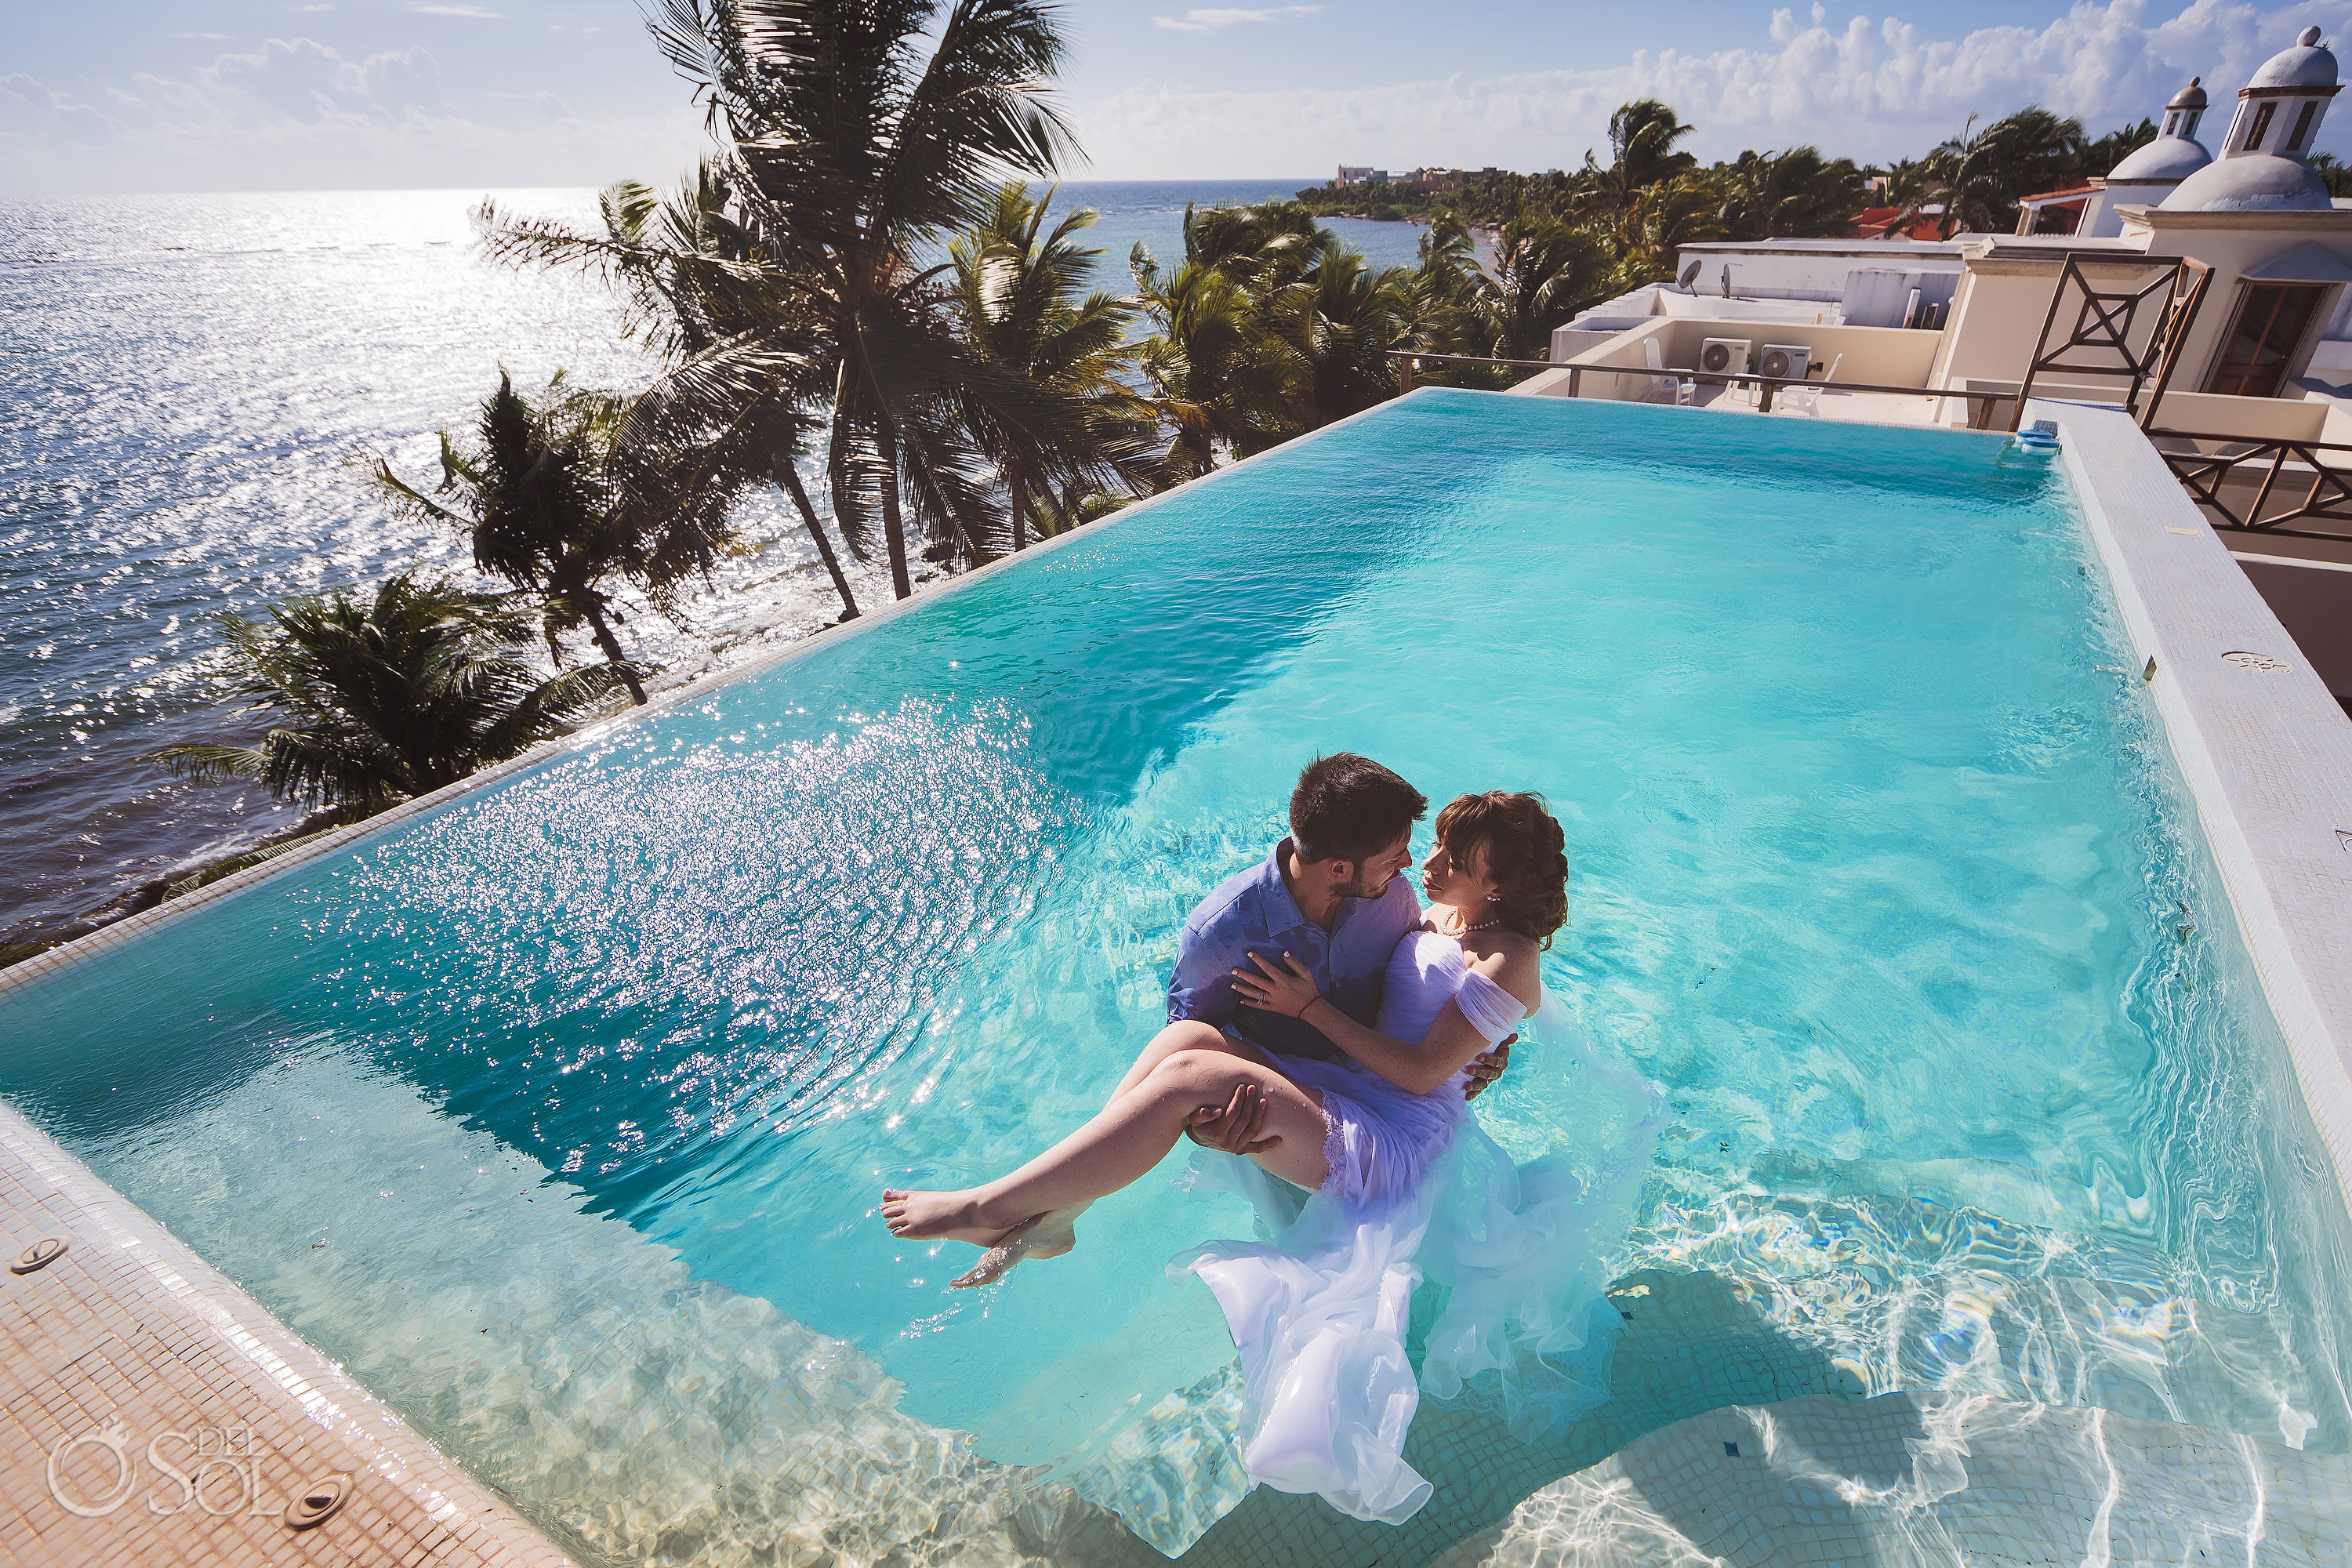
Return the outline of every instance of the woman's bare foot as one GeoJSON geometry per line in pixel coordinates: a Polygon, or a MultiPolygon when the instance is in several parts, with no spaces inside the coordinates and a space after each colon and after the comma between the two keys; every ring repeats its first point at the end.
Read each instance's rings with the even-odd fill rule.
{"type": "Polygon", "coordinates": [[[994,1246],[1006,1236],[1007,1226],[979,1224],[976,1200],[968,1193],[884,1190],[881,1212],[892,1234],[907,1239],[955,1239],[987,1247],[994,1246]]]}
{"type": "Polygon", "coordinates": [[[1022,1262],[1064,1256],[1075,1247],[1075,1221],[1084,1205],[1048,1212],[1026,1221],[1004,1233],[985,1253],[974,1268],[951,1282],[951,1288],[967,1289],[995,1282],[1022,1262]]]}

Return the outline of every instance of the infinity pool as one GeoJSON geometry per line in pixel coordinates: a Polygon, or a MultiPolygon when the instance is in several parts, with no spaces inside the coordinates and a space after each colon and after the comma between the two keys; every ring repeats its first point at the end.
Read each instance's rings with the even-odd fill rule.
{"type": "MultiPolygon", "coordinates": [[[[668,710],[588,735],[530,770],[0,999],[0,1090],[588,1562],[1152,1560],[1144,1544],[1228,1562],[1424,1561],[1541,1484],[1698,1411],[1810,1394],[1947,1390],[2180,1422],[2332,1454],[2352,1447],[2344,1377],[2347,1222],[2059,471],[1993,438],[1426,389],[668,710]],[[1408,1454],[1438,1496],[1402,1533],[1242,1485],[1231,1342],[1204,1288],[1164,1277],[1169,1254],[1251,1226],[1238,1200],[1179,1185],[1183,1158],[1089,1215],[1079,1251],[977,1293],[946,1291],[970,1248],[896,1242],[872,1214],[882,1184],[962,1185],[1011,1165],[1088,1114],[1152,1031],[1184,911],[1273,839],[1300,763],[1342,747],[1381,758],[1440,801],[1465,788],[1539,788],[1570,831],[1572,922],[1547,973],[1602,1046],[1665,1089],[1675,1115],[1610,1269],[1622,1318],[1612,1403],[1565,1430],[1425,1401],[1408,1454]]],[[[1521,1159],[1606,1141],[1603,1097],[1535,1050],[1480,1107],[1487,1127],[1521,1159]]]]}

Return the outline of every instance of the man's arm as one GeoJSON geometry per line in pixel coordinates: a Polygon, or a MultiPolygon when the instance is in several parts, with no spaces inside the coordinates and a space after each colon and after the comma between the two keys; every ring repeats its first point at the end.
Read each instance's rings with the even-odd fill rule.
{"type": "Polygon", "coordinates": [[[1233,1023],[1238,1005],[1232,983],[1232,970],[1244,943],[1234,930],[1234,911],[1230,906],[1203,920],[1197,916],[1186,921],[1167,992],[1168,1022],[1196,1020],[1222,1029],[1233,1023]]]}

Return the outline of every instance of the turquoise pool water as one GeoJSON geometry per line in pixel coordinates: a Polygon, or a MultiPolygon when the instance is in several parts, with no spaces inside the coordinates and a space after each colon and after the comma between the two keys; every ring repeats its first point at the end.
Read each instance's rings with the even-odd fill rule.
{"type": "MultiPolygon", "coordinates": [[[[1441,1489],[1412,1542],[1431,1548],[1492,1521],[1520,1493],[1672,1420],[1735,1401],[1911,1388],[2096,1406],[2336,1453],[2352,1446],[2342,1351],[2347,1221],[2057,469],[1984,437],[1431,390],[1289,447],[860,632],[576,744],[542,765],[0,1001],[0,1090],[590,1561],[752,1561],[782,1541],[863,1561],[910,1542],[979,1563],[1076,1531],[1108,1563],[1135,1542],[1263,1563],[1301,1518],[1335,1542],[1381,1538],[1304,1500],[1238,1499],[1230,1342],[1204,1289],[1163,1277],[1171,1252],[1250,1224],[1237,1202],[1177,1186],[1181,1160],[1090,1214],[1078,1252],[975,1294],[944,1290],[970,1249],[895,1242],[871,1212],[881,1185],[978,1181],[1077,1122],[1150,1034],[1183,912],[1276,835],[1291,777],[1318,748],[1369,752],[1433,796],[1493,785],[1546,791],[1570,832],[1573,921],[1548,976],[1601,1040],[1666,1089],[1676,1115],[1619,1254],[1617,1399],[1569,1431],[1496,1439],[1486,1413],[1425,1405],[1410,1455],[1441,1489]]],[[[1573,1076],[1535,1052],[1481,1108],[1490,1131],[1523,1158],[1607,1136],[1573,1076]]]]}

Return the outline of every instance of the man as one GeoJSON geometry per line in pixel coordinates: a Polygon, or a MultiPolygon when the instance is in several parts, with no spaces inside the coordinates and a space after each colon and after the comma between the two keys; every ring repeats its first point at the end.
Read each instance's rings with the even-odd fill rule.
{"type": "MultiPolygon", "coordinates": [[[[1170,1021],[1198,1020],[1226,1030],[1271,1055],[1339,1060],[1343,1054],[1313,1025],[1242,1005],[1232,988],[1232,973],[1255,952],[1276,961],[1286,952],[1311,973],[1323,994],[1338,1009],[1369,1026],[1376,1021],[1387,962],[1399,939],[1421,922],[1420,905],[1402,870],[1412,863],[1412,826],[1426,813],[1427,800],[1403,778],[1363,755],[1343,752],[1315,760],[1303,771],[1290,801],[1290,833],[1259,864],[1227,879],[1189,916],[1168,992],[1170,1021]]],[[[1244,1085],[1226,1108],[1204,1108],[1190,1131],[1195,1142],[1235,1154],[1258,1152],[1265,1105],[1256,1087],[1244,1085]]],[[[1503,1072],[1511,1040],[1473,1062],[1465,1097],[1473,1099],[1503,1072]]]]}

